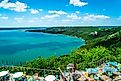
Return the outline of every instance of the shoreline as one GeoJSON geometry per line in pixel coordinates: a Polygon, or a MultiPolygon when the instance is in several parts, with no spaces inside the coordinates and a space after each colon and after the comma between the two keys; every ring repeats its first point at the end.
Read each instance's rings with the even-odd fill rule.
{"type": "MultiPolygon", "coordinates": [[[[86,44],[86,40],[83,39],[83,38],[76,36],[69,35],[61,34],[56,34],[50,33],[40,32],[40,33],[50,34],[57,35],[61,35],[69,37],[78,39],[83,42],[85,42],[83,44],[76,48],[77,49],[84,47],[86,44]]],[[[69,54],[64,54],[67,55],[69,54]]],[[[65,55],[60,55],[63,56],[65,55]]],[[[71,50],[70,52],[72,52],[71,50]]],[[[36,33],[37,33],[37,32],[36,31],[36,33]]],[[[73,50],[73,49],[72,48],[72,50],[73,50]]],[[[51,57],[51,56],[50,55],[50,57],[51,57]]],[[[38,33],[39,33],[39,32],[38,32],[38,33]]]]}
{"type": "MultiPolygon", "coordinates": [[[[63,35],[68,37],[77,38],[85,42],[84,43],[82,46],[81,46],[77,48],[77,49],[81,47],[86,45],[87,41],[88,40],[86,40],[82,37],[77,36],[75,35],[76,36],[70,35],[69,35],[61,33],[53,33],[47,32],[43,32],[43,30],[26,30],[23,32],[31,32],[36,33],[34,32],[39,33],[51,34],[56,35],[63,35]]],[[[46,30],[45,28],[44,30],[46,30]]]]}

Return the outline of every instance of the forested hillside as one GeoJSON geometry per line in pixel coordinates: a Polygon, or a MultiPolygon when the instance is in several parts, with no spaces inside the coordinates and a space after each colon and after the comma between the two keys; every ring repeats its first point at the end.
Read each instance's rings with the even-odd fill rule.
{"type": "Polygon", "coordinates": [[[27,62],[25,66],[30,67],[42,68],[51,69],[57,69],[59,67],[63,68],[69,63],[73,63],[78,65],[78,69],[82,69],[91,67],[95,67],[103,61],[116,61],[120,63],[121,63],[121,27],[113,28],[107,28],[89,27],[82,27],[84,28],[78,27],[55,27],[53,28],[49,28],[42,30],[27,30],[30,32],[40,32],[56,34],[62,34],[66,35],[75,36],[83,38],[86,42],[86,45],[81,47],[76,50],[74,50],[71,52],[72,53],[67,55],[56,57],[58,56],[52,56],[49,58],[44,58],[40,57],[32,61],[28,62],[27,62]]]}

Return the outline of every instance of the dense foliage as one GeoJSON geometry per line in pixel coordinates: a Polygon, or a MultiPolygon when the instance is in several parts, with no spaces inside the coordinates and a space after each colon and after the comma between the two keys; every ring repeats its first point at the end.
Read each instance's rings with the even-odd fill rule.
{"type": "Polygon", "coordinates": [[[121,31],[121,27],[111,28],[106,28],[88,27],[83,28],[79,27],[64,27],[66,28],[60,27],[56,27],[52,28],[48,28],[43,30],[31,30],[31,32],[41,32],[48,33],[59,34],[63,34],[67,35],[80,37],[86,40],[86,45],[81,47],[76,50],[72,51],[72,53],[67,55],[56,57],[58,56],[52,56],[48,58],[45,58],[39,57],[36,59],[29,62],[27,62],[25,66],[30,67],[38,68],[53,69],[58,69],[56,68],[61,67],[63,69],[69,63],[73,63],[78,65],[78,69],[82,69],[91,67],[95,67],[102,63],[102,62],[109,61],[116,61],[120,63],[121,63],[121,31]]]}

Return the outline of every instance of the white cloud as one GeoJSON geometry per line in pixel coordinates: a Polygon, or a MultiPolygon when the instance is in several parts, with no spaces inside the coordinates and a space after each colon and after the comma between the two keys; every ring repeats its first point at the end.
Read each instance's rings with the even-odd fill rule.
{"type": "Polygon", "coordinates": [[[35,18],[37,17],[31,19],[36,22],[40,22],[41,20],[41,18],[35,18]]]}
{"type": "Polygon", "coordinates": [[[9,10],[13,10],[17,12],[23,12],[27,11],[28,6],[24,3],[17,1],[14,3],[9,2],[9,0],[5,0],[0,3],[0,8],[8,9],[9,10]]]}
{"type": "Polygon", "coordinates": [[[26,22],[30,23],[34,23],[36,21],[32,20],[29,20],[26,22]]]}
{"type": "Polygon", "coordinates": [[[84,6],[88,4],[87,2],[83,2],[79,0],[70,0],[70,4],[73,4],[75,6],[79,6],[80,7],[84,6]]]}
{"type": "Polygon", "coordinates": [[[117,19],[117,20],[121,20],[121,16],[120,15],[117,19]]]}
{"type": "Polygon", "coordinates": [[[72,21],[68,19],[64,19],[64,20],[61,21],[63,22],[67,22],[72,21]]]}
{"type": "Polygon", "coordinates": [[[41,22],[41,19],[39,18],[34,17],[34,18],[29,19],[23,22],[28,23],[36,23],[36,24],[41,22]]]}
{"type": "Polygon", "coordinates": [[[67,18],[69,18],[73,20],[80,19],[82,18],[80,17],[75,14],[70,14],[72,15],[67,15],[67,18]]]}
{"type": "Polygon", "coordinates": [[[68,19],[64,19],[60,21],[63,23],[69,23],[73,21],[73,20],[68,19]]]}
{"type": "Polygon", "coordinates": [[[93,14],[89,15],[89,14],[85,16],[82,18],[86,21],[92,21],[100,19],[102,20],[111,18],[109,16],[101,15],[91,15],[93,14]]]}
{"type": "Polygon", "coordinates": [[[38,14],[40,12],[38,10],[34,9],[30,9],[31,14],[38,14]]]}
{"type": "Polygon", "coordinates": [[[18,22],[24,22],[24,16],[20,17],[15,17],[14,20],[18,22]]]}
{"type": "Polygon", "coordinates": [[[31,18],[34,20],[39,20],[39,18],[31,18]]]}
{"type": "Polygon", "coordinates": [[[44,10],[43,9],[39,9],[40,12],[44,10]]]}
{"type": "Polygon", "coordinates": [[[18,18],[20,17],[18,17],[13,18],[18,21],[19,20],[23,20],[23,17],[18,18]]]}
{"type": "Polygon", "coordinates": [[[70,5],[65,5],[68,6],[70,5]]]}
{"type": "Polygon", "coordinates": [[[79,14],[81,12],[79,11],[75,11],[76,14],[79,14]]]}
{"type": "Polygon", "coordinates": [[[6,16],[2,16],[2,14],[0,14],[0,19],[8,20],[7,19],[9,18],[6,16]]]}
{"type": "Polygon", "coordinates": [[[1,16],[0,18],[6,20],[9,18],[6,16],[1,16]]]}
{"type": "Polygon", "coordinates": [[[24,16],[20,17],[15,17],[14,20],[19,23],[40,23],[41,21],[41,19],[39,18],[33,17],[35,18],[24,18],[24,16]]]}
{"type": "Polygon", "coordinates": [[[55,11],[49,11],[47,12],[51,14],[55,14],[62,15],[67,14],[67,13],[63,11],[59,11],[53,10],[55,11]]]}
{"type": "Polygon", "coordinates": [[[47,15],[43,17],[40,18],[42,19],[51,19],[56,18],[61,16],[57,14],[53,14],[55,15],[47,15]]]}

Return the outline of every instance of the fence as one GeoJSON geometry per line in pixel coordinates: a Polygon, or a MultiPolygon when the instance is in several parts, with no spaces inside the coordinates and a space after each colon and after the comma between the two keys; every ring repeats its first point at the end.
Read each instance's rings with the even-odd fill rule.
{"type": "Polygon", "coordinates": [[[58,71],[56,70],[54,70],[43,69],[35,68],[25,67],[19,66],[1,66],[0,69],[1,71],[8,70],[12,73],[17,72],[24,72],[28,75],[34,75],[36,73],[40,74],[39,75],[39,76],[44,77],[47,75],[58,75],[58,71]]]}
{"type": "MultiPolygon", "coordinates": [[[[33,75],[35,73],[39,73],[39,75],[43,77],[50,74],[54,75],[58,75],[59,73],[58,72],[60,71],[54,70],[43,69],[35,68],[26,67],[18,66],[1,66],[0,69],[1,71],[6,70],[8,70],[13,73],[16,72],[20,71],[25,72],[30,75],[33,75]]],[[[78,65],[76,65],[81,67],[77,68],[80,70],[81,68],[81,70],[87,68],[91,68],[96,67],[104,63],[111,61],[116,61],[114,57],[113,59],[113,56],[108,56],[106,57],[105,57],[99,60],[94,62],[93,60],[91,63],[92,64],[86,63],[81,63],[78,65]]],[[[66,65],[60,65],[60,67],[66,67],[66,65]]],[[[66,68],[61,69],[63,70],[66,68]]]]}

